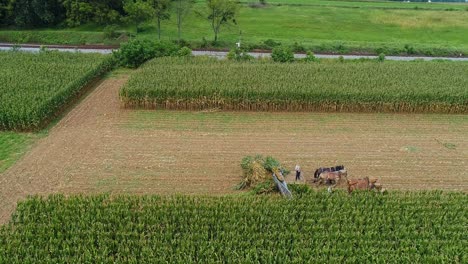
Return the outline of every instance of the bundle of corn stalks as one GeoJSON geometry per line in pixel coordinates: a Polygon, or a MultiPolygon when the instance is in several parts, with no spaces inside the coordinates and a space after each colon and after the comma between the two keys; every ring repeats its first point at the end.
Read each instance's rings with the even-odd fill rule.
{"type": "MultiPolygon", "coordinates": [[[[237,187],[237,189],[244,189],[250,187],[255,187],[257,184],[266,182],[271,180],[272,174],[273,173],[284,176],[289,173],[277,160],[272,157],[268,156],[265,158],[261,155],[254,156],[247,156],[242,159],[241,164],[244,179],[237,187]]],[[[277,176],[282,178],[278,180],[284,180],[284,178],[280,176],[277,176]]]]}

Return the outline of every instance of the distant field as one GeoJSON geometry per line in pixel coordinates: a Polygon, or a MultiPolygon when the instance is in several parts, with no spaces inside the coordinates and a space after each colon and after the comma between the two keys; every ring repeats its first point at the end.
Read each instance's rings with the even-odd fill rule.
{"type": "MultiPolygon", "coordinates": [[[[277,0],[288,4],[278,5],[273,0],[267,7],[253,8],[244,3],[237,19],[238,25],[230,25],[222,28],[219,37],[220,42],[214,47],[221,48],[233,47],[239,39],[239,32],[242,32],[242,41],[247,48],[271,48],[263,43],[269,39],[289,45],[295,45],[296,50],[311,49],[317,52],[329,52],[344,53],[355,52],[395,54],[415,54],[457,56],[461,54],[468,55],[468,4],[376,2],[334,1],[277,0]]],[[[102,33],[103,27],[85,25],[74,29],[49,29],[33,31],[20,31],[0,30],[0,40],[18,43],[30,42],[52,44],[86,44],[97,43],[114,44],[120,41],[116,39],[106,39],[102,33]]],[[[190,43],[194,47],[210,47],[214,37],[207,17],[205,1],[198,1],[190,14],[185,17],[182,27],[182,38],[190,43]]],[[[177,36],[176,15],[172,14],[170,20],[162,22],[162,39],[175,40],[177,36]]],[[[143,32],[138,34],[138,38],[157,39],[155,22],[142,27],[143,32]]],[[[120,30],[134,31],[135,25],[121,26],[120,30]]]]}
{"type": "Polygon", "coordinates": [[[60,194],[47,198],[32,198],[20,203],[11,223],[0,229],[0,261],[7,263],[30,263],[39,260],[44,263],[330,263],[446,263],[466,263],[468,259],[466,233],[467,220],[465,207],[468,202],[468,195],[462,193],[440,192],[391,192],[385,195],[374,195],[367,193],[356,193],[351,196],[341,192],[329,193],[312,191],[293,200],[265,196],[223,197],[178,196],[174,197],[144,196],[127,196],[111,197],[104,195],[86,197],[82,196],[66,198],[60,194]]]}
{"type": "Polygon", "coordinates": [[[80,54],[52,52],[35,54],[16,52],[0,52],[0,102],[0,130],[29,130],[39,128],[47,120],[53,118],[53,114],[70,100],[89,81],[105,69],[106,61],[106,56],[94,54],[80,54]]]}
{"type": "Polygon", "coordinates": [[[226,110],[276,111],[332,111],[373,112],[377,111],[392,112],[419,112],[464,113],[468,112],[468,94],[466,90],[468,83],[468,63],[434,62],[395,62],[387,61],[383,63],[372,61],[343,63],[336,60],[323,60],[319,63],[302,63],[282,64],[270,62],[253,62],[241,63],[205,58],[182,59],[178,58],[165,58],[154,60],[146,64],[131,77],[129,81],[121,90],[120,94],[124,105],[129,107],[146,108],[184,109],[195,110],[215,108],[226,110]]]}
{"type": "MultiPolygon", "coordinates": [[[[458,10],[465,11],[468,6],[468,4],[460,2],[434,2],[430,3],[424,2],[411,2],[407,3],[402,1],[386,1],[372,0],[368,1],[364,0],[361,1],[357,0],[267,0],[267,4],[278,5],[291,5],[314,6],[328,6],[339,7],[362,8],[373,8],[396,9],[421,9],[442,10],[446,10],[453,11],[458,10]]],[[[256,1],[249,1],[243,0],[240,2],[247,3],[251,3],[256,1]]]]}

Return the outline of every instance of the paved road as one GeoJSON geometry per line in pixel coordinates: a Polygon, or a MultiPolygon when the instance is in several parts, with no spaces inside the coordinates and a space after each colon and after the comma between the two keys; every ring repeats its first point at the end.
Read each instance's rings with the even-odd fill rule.
{"type": "MultiPolygon", "coordinates": [[[[386,60],[405,61],[410,61],[418,59],[427,60],[437,60],[464,61],[468,61],[468,57],[436,57],[414,56],[409,57],[405,56],[386,56],[386,60]]],[[[112,53],[113,49],[84,48],[56,47],[50,47],[49,50],[55,50],[67,52],[97,53],[106,54],[112,53]]],[[[220,58],[225,58],[228,52],[222,51],[193,51],[194,56],[210,56],[220,58]]],[[[342,55],[344,59],[358,59],[363,58],[374,59],[378,56],[360,55],[342,55]]],[[[18,49],[22,51],[33,52],[39,52],[40,49],[38,45],[37,46],[31,45],[26,46],[28,47],[22,47],[18,49]]],[[[262,57],[269,57],[271,53],[250,52],[249,54],[257,58],[262,57]]],[[[315,54],[316,58],[336,58],[340,57],[340,55],[315,54]]],[[[0,50],[12,50],[12,45],[10,44],[0,43],[0,50]]],[[[307,55],[303,54],[295,54],[295,58],[303,58],[307,55]]]]}

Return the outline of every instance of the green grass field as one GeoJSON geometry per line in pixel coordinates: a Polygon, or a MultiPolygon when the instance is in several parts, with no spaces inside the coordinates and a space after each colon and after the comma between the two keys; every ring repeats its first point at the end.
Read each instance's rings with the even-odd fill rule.
{"type": "MultiPolygon", "coordinates": [[[[299,0],[291,1],[283,0],[287,5],[272,4],[262,8],[251,8],[247,4],[243,4],[238,17],[238,25],[231,25],[221,29],[219,47],[233,47],[239,38],[239,32],[242,31],[242,42],[250,47],[261,47],[264,41],[270,39],[290,45],[296,43],[306,49],[310,48],[317,52],[359,52],[395,54],[405,53],[404,45],[411,45],[414,49],[413,53],[431,55],[451,55],[468,54],[468,4],[460,4],[377,2],[341,1],[310,1],[299,0]]],[[[55,43],[70,44],[101,43],[112,44],[119,40],[106,40],[99,27],[87,25],[76,29],[29,31],[0,31],[0,41],[55,43]],[[72,33],[76,31],[76,36],[68,38],[72,33]]],[[[207,19],[205,1],[199,1],[194,5],[193,12],[184,19],[182,36],[184,40],[191,42],[195,48],[203,45],[203,37],[209,42],[214,38],[207,19]]],[[[177,30],[174,13],[170,20],[162,22],[162,38],[173,40],[177,39],[177,30]]],[[[155,22],[143,26],[143,31],[137,36],[141,38],[157,39],[155,22]]],[[[134,25],[121,26],[122,30],[134,31],[134,25]]]]}
{"type": "Polygon", "coordinates": [[[335,192],[331,195],[324,191],[318,192],[309,190],[305,195],[294,192],[296,199],[288,200],[275,196],[187,197],[130,196],[110,197],[108,195],[64,198],[61,194],[47,198],[31,198],[19,204],[12,221],[0,230],[0,262],[5,263],[124,263],[344,263],[466,263],[468,259],[466,233],[467,219],[465,206],[468,201],[468,196],[462,193],[424,192],[391,192],[385,195],[376,195],[372,193],[353,193],[335,192]]]}
{"type": "Polygon", "coordinates": [[[442,62],[403,62],[387,61],[383,63],[375,61],[352,61],[344,63],[337,60],[324,60],[312,63],[294,63],[284,64],[267,61],[256,61],[243,63],[206,58],[164,58],[151,61],[135,72],[120,92],[123,102],[130,107],[181,109],[197,110],[201,109],[218,108],[226,110],[281,111],[302,111],[413,112],[467,113],[468,97],[466,90],[468,83],[468,63],[442,62]]]}
{"type": "MultiPolygon", "coordinates": [[[[423,2],[413,2],[407,3],[400,1],[388,1],[372,0],[368,1],[364,0],[267,0],[266,2],[271,5],[286,5],[309,6],[319,6],[338,7],[361,8],[372,8],[395,9],[424,9],[433,10],[456,11],[456,10],[465,11],[467,7],[467,4],[458,2],[444,2],[435,2],[431,3],[423,2]]],[[[239,2],[246,3],[251,3],[256,1],[243,0],[239,2]]]]}

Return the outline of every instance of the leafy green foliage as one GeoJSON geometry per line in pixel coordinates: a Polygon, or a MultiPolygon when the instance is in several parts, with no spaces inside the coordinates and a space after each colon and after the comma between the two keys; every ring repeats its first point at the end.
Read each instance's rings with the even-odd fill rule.
{"type": "Polygon", "coordinates": [[[331,263],[466,263],[468,259],[466,233],[468,222],[466,215],[467,194],[445,192],[391,192],[385,195],[378,195],[371,193],[355,193],[351,195],[341,192],[328,193],[313,191],[303,195],[299,199],[285,200],[279,197],[263,196],[221,197],[179,196],[171,197],[145,196],[122,196],[111,198],[105,195],[87,197],[54,195],[47,198],[34,197],[19,203],[11,223],[0,229],[0,262],[8,263],[71,263],[331,263]]]}
{"type": "Polygon", "coordinates": [[[132,68],[136,68],[145,62],[153,58],[176,55],[178,51],[178,47],[174,44],[170,42],[160,42],[162,41],[154,42],[149,40],[145,40],[133,39],[126,43],[123,43],[118,51],[114,52],[114,56],[121,66],[132,68]]]}
{"type": "Polygon", "coordinates": [[[285,46],[279,46],[274,48],[273,48],[271,56],[274,62],[281,62],[283,63],[288,62],[293,62],[294,60],[294,54],[292,50],[289,47],[285,46]]]}
{"type": "Polygon", "coordinates": [[[315,57],[315,54],[311,51],[307,51],[306,56],[304,59],[305,62],[315,62],[319,60],[315,57]]]}
{"type": "Polygon", "coordinates": [[[126,0],[123,7],[125,11],[127,14],[126,20],[135,24],[136,28],[136,33],[138,33],[140,24],[149,20],[155,16],[155,11],[154,9],[149,2],[141,0],[126,0]]]}
{"type": "Polygon", "coordinates": [[[192,55],[192,50],[190,48],[186,47],[182,47],[182,48],[178,50],[177,55],[177,56],[182,57],[191,57],[192,55]]]}
{"type": "Polygon", "coordinates": [[[114,39],[118,37],[119,35],[118,31],[117,33],[118,26],[116,25],[107,25],[103,30],[103,32],[106,38],[109,39],[114,39]]]}
{"type": "Polygon", "coordinates": [[[95,54],[62,53],[45,51],[38,54],[15,52],[0,52],[0,102],[0,130],[26,130],[39,128],[42,123],[51,118],[56,111],[78,93],[87,82],[97,75],[107,70],[111,66],[107,56],[95,54]]]}
{"type": "Polygon", "coordinates": [[[149,2],[153,8],[154,12],[154,16],[156,17],[157,21],[158,40],[159,39],[161,39],[161,21],[170,19],[170,12],[171,0],[149,0],[149,2]]]}
{"type": "Polygon", "coordinates": [[[249,54],[248,53],[248,52],[242,49],[238,48],[233,48],[235,49],[231,49],[227,55],[227,59],[229,60],[244,61],[249,61],[254,59],[254,57],[249,54]]]}
{"type": "Polygon", "coordinates": [[[65,11],[59,0],[16,0],[11,2],[11,4],[13,7],[13,11],[14,21],[17,26],[22,27],[40,27],[46,25],[55,25],[62,21],[65,17],[64,15],[65,11]]]}
{"type": "Polygon", "coordinates": [[[377,60],[380,62],[384,62],[385,60],[385,54],[384,53],[380,53],[378,56],[377,60]]]}
{"type": "Polygon", "coordinates": [[[66,11],[66,21],[67,25],[72,27],[81,25],[86,23],[93,22],[102,25],[110,24],[119,22],[120,18],[124,14],[123,5],[123,1],[119,0],[62,0],[63,5],[66,11]]]}
{"type": "Polygon", "coordinates": [[[142,69],[133,75],[128,82],[121,90],[120,95],[125,104],[130,107],[151,107],[173,109],[191,109],[195,110],[213,108],[232,110],[266,111],[273,110],[300,111],[358,111],[417,112],[464,113],[468,112],[468,96],[466,89],[468,82],[468,62],[393,62],[379,63],[374,60],[340,62],[336,60],[322,60],[318,63],[291,63],[285,64],[262,61],[239,62],[206,58],[183,59],[179,58],[164,58],[154,60],[144,65],[142,69]]]}
{"type": "Polygon", "coordinates": [[[235,18],[239,10],[239,5],[233,0],[207,0],[208,14],[207,18],[210,22],[214,35],[214,41],[216,42],[218,39],[218,35],[220,31],[222,25],[226,25],[231,21],[235,24],[237,23],[235,18]]]}

